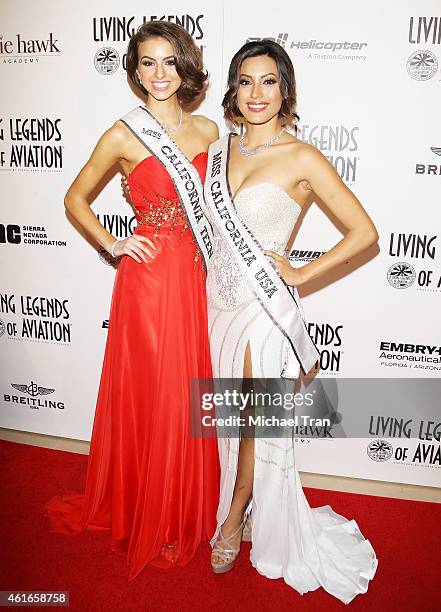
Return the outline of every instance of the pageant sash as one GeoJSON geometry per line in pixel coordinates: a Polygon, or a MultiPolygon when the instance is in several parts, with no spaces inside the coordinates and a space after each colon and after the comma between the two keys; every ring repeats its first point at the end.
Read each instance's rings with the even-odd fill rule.
{"type": "Polygon", "coordinates": [[[210,216],[229,247],[236,261],[247,280],[250,287],[270,318],[286,338],[286,351],[284,367],[281,376],[288,378],[297,378],[299,364],[306,375],[321,356],[309,335],[300,309],[295,298],[296,290],[287,286],[280,276],[257,240],[239,217],[232,201],[227,176],[230,135],[218,140],[210,146],[205,188],[205,201],[210,210],[210,216]]]}
{"type": "Polygon", "coordinates": [[[205,216],[202,209],[203,197],[203,186],[198,172],[180,149],[167,134],[164,128],[145,107],[139,106],[124,116],[121,120],[131,131],[158,160],[165,168],[172,179],[190,228],[204,259],[206,268],[213,252],[212,229],[205,216]]]}

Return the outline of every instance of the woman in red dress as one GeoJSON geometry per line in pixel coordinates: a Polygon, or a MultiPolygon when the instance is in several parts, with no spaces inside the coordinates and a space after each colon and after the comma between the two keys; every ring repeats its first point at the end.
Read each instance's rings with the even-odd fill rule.
{"type": "MultiPolygon", "coordinates": [[[[210,538],[215,530],[219,485],[217,440],[190,437],[189,428],[189,386],[191,378],[210,378],[211,372],[205,290],[205,269],[172,179],[165,168],[121,121],[117,121],[100,139],[91,157],[70,187],[65,200],[66,208],[94,239],[114,256],[121,256],[113,291],[108,335],[93,427],[85,490],[84,494],[69,492],[52,499],[45,505],[52,531],[72,535],[84,530],[110,530],[113,550],[127,551],[130,581],[148,564],[164,567],[186,564],[193,556],[199,543],[210,538]],[[116,240],[100,223],[90,207],[88,198],[109,169],[118,162],[127,176],[138,225],[133,235],[123,240],[116,240]]],[[[181,106],[194,101],[203,89],[205,80],[200,53],[189,34],[182,27],[166,22],[149,22],[140,27],[129,43],[127,66],[129,78],[146,96],[146,108],[173,140],[204,180],[209,144],[218,138],[217,125],[206,118],[185,113],[181,106]]]]}

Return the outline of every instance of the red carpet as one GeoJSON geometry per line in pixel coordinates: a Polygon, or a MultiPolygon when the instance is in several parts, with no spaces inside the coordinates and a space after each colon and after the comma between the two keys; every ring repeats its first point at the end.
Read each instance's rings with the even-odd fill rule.
{"type": "MultiPolygon", "coordinates": [[[[209,545],[201,546],[194,560],[187,567],[164,570],[148,568],[127,586],[125,556],[110,552],[108,533],[87,532],[73,537],[50,534],[42,512],[45,501],[68,488],[80,490],[84,482],[88,456],[0,441],[0,501],[1,513],[0,536],[1,553],[0,568],[0,590],[62,590],[70,592],[70,611],[95,612],[131,612],[172,610],[261,611],[311,610],[329,612],[347,607],[321,589],[302,596],[286,586],[282,580],[271,581],[259,575],[251,566],[248,558],[250,545],[244,544],[235,570],[223,576],[214,576],[209,565],[209,545]]],[[[336,512],[356,519],[363,533],[370,539],[379,559],[379,567],[367,594],[358,596],[350,605],[350,610],[423,611],[441,608],[440,584],[441,572],[441,504],[415,502],[310,489],[305,490],[311,506],[330,504],[336,512]]]]}

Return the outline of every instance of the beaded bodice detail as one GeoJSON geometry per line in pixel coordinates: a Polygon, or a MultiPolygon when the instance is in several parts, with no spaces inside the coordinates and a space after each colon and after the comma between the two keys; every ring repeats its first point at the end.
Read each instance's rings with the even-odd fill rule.
{"type": "MultiPolygon", "coordinates": [[[[181,205],[172,179],[161,163],[155,157],[151,156],[141,161],[129,175],[128,180],[132,204],[138,224],[137,228],[144,227],[154,232],[152,236],[156,237],[161,233],[177,233],[180,238],[187,232],[188,227],[186,215],[181,205]]],[[[192,163],[200,175],[203,182],[205,177],[207,158],[207,152],[201,152],[194,158],[192,163]]]]}
{"type": "Polygon", "coordinates": [[[135,212],[138,219],[138,226],[147,225],[153,226],[155,229],[154,237],[157,237],[162,227],[165,225],[169,232],[173,232],[176,226],[182,226],[181,231],[181,237],[188,227],[185,213],[181,207],[179,201],[171,200],[164,198],[158,194],[155,194],[156,203],[148,200],[144,195],[142,199],[145,205],[145,209],[135,208],[135,212]]]}
{"type": "MultiPolygon", "coordinates": [[[[241,190],[235,198],[234,202],[237,212],[244,223],[265,250],[273,250],[281,255],[285,255],[285,250],[293,229],[301,210],[300,206],[280,187],[272,183],[260,183],[241,190]]],[[[214,254],[210,262],[207,277],[207,297],[211,306],[223,310],[232,310],[244,303],[255,298],[231,253],[218,231],[214,227],[214,254]]]]}

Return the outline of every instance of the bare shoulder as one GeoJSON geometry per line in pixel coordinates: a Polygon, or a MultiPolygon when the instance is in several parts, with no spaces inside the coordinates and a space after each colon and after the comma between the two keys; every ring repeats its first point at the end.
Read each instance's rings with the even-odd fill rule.
{"type": "Polygon", "coordinates": [[[293,141],[291,149],[291,155],[297,163],[300,163],[308,165],[320,163],[323,163],[323,161],[327,161],[324,155],[313,144],[306,143],[296,138],[293,141]]]}
{"type": "Polygon", "coordinates": [[[105,148],[122,150],[127,142],[127,130],[122,122],[116,121],[113,125],[104,132],[100,138],[98,143],[100,147],[105,148]]]}
{"type": "Polygon", "coordinates": [[[102,154],[117,159],[125,158],[126,153],[129,142],[129,135],[127,129],[121,121],[117,121],[103,133],[98,142],[95,152],[100,155],[102,154]]]}
{"type": "Polygon", "coordinates": [[[315,189],[316,185],[332,184],[336,181],[341,181],[334,167],[320,150],[311,144],[304,142],[292,137],[292,143],[288,145],[289,151],[288,158],[290,167],[297,177],[300,177],[308,183],[311,189],[315,189]]]}
{"type": "Polygon", "coordinates": [[[217,124],[212,120],[203,115],[192,115],[192,119],[195,125],[207,138],[211,143],[219,138],[219,132],[217,124]]]}
{"type": "Polygon", "coordinates": [[[123,146],[127,144],[128,138],[128,132],[127,128],[122,121],[118,120],[105,132],[105,134],[109,142],[118,145],[123,146]]]}
{"type": "Polygon", "coordinates": [[[289,139],[286,143],[287,147],[287,155],[290,165],[294,165],[296,169],[300,169],[305,171],[323,168],[323,166],[329,165],[328,161],[321,151],[311,144],[302,141],[290,134],[289,135],[289,139]]]}
{"type": "Polygon", "coordinates": [[[192,118],[201,129],[217,129],[217,125],[214,121],[203,115],[200,115],[192,114],[192,118]]]}

